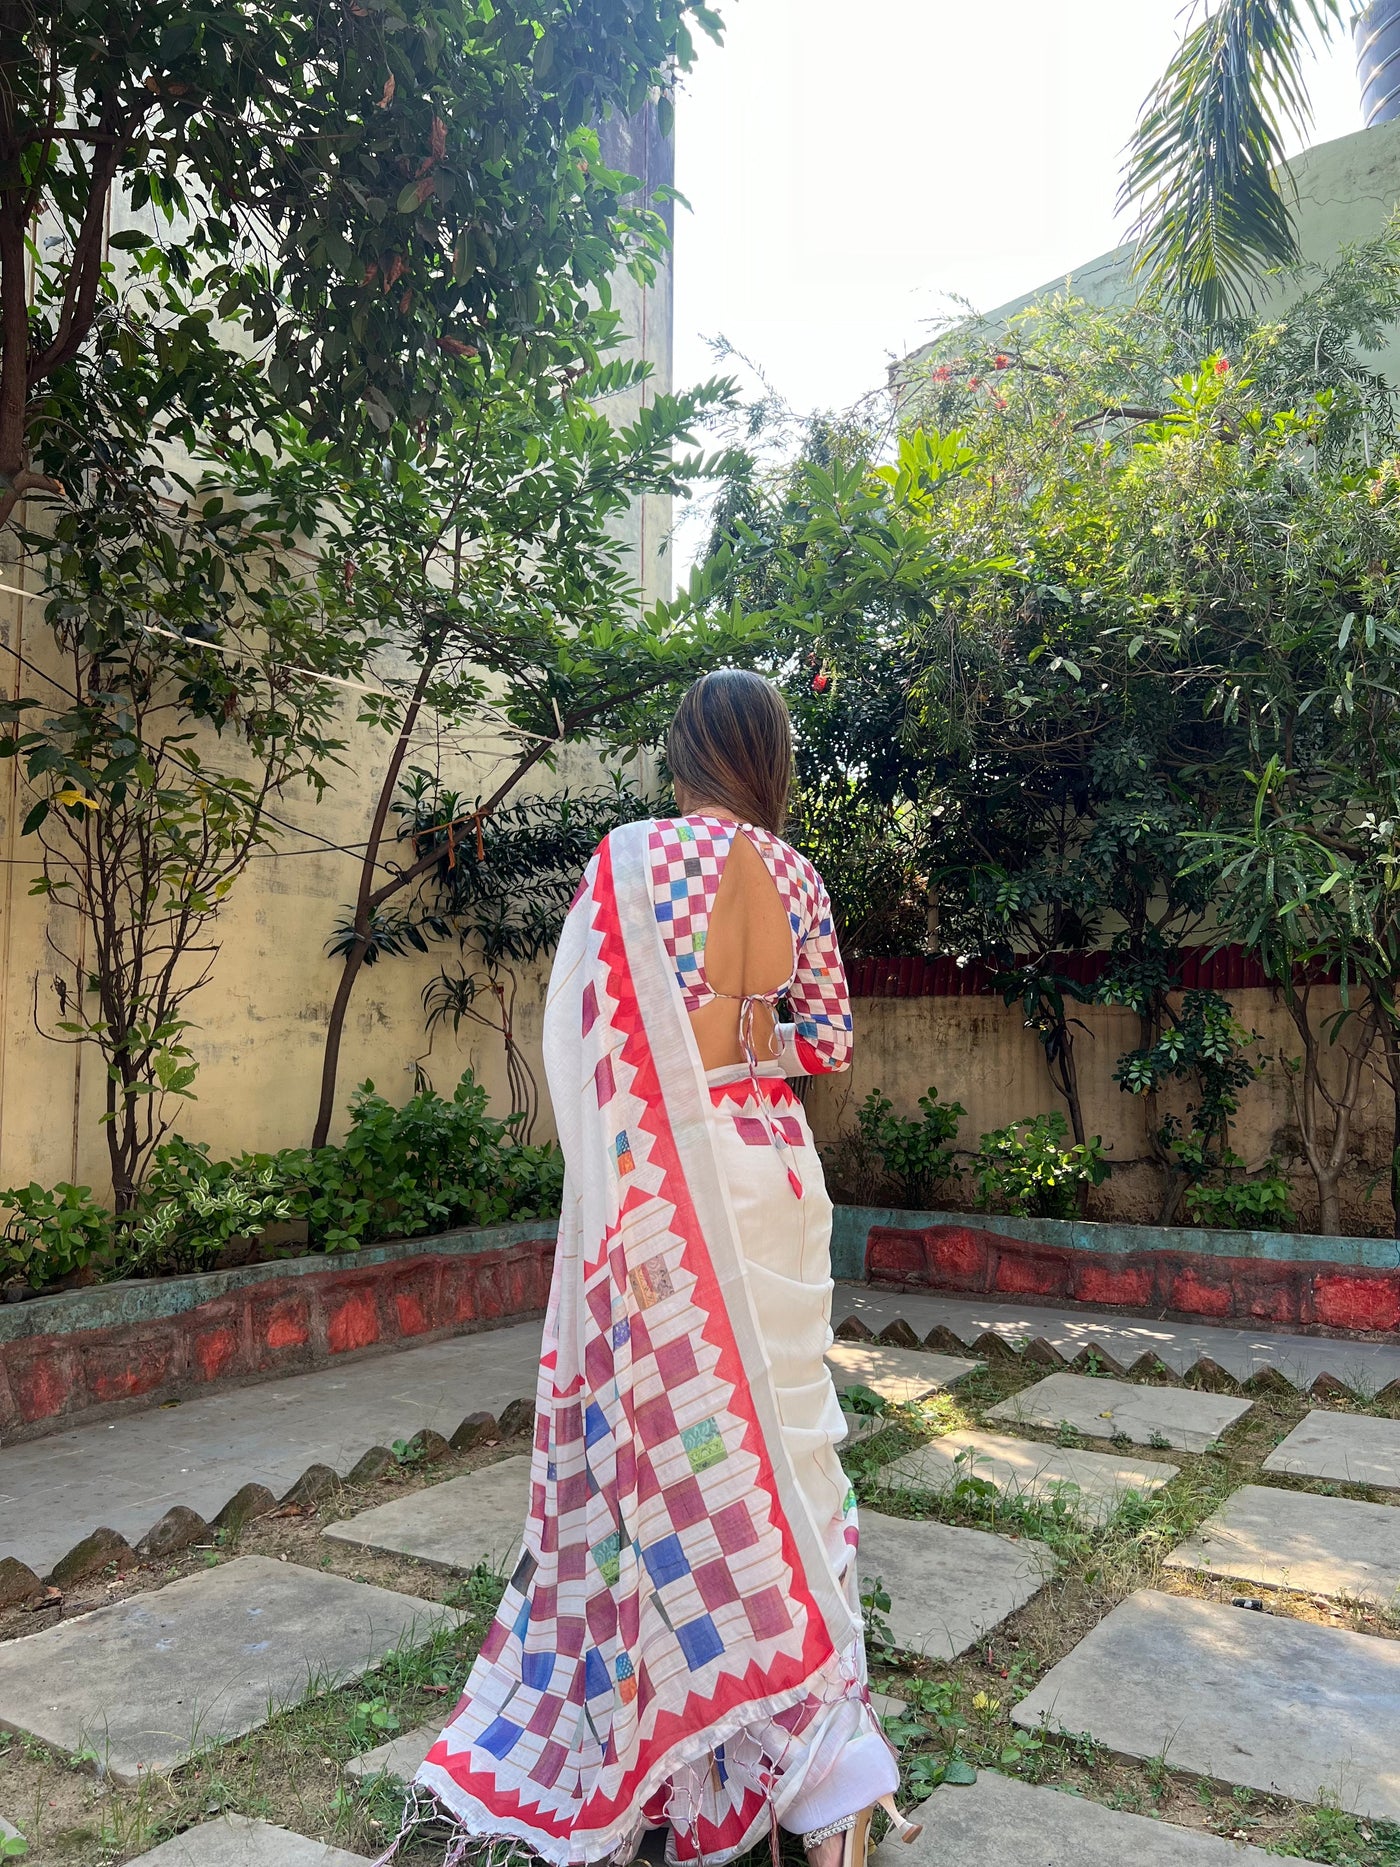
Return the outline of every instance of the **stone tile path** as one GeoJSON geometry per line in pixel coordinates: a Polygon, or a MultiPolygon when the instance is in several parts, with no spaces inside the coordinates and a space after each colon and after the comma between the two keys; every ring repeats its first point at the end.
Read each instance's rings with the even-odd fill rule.
{"type": "Polygon", "coordinates": [[[1263,1462],[1263,1470],[1400,1490],[1400,1420],[1313,1410],[1263,1462]]]}
{"type": "Polygon", "coordinates": [[[1168,1765],[1222,1781],[1313,1802],[1330,1795],[1347,1811],[1393,1821],[1400,1819],[1400,1642],[1154,1591],[1140,1591],[1111,1612],[1013,1710],[1015,1723],[1089,1734],[1112,1751],[1138,1759],[1166,1758],[1168,1765]]]}
{"type": "Polygon", "coordinates": [[[1115,1811],[1081,1797],[983,1771],[974,1786],[940,1788],[911,1817],[923,1823],[924,1833],[915,1843],[904,1845],[891,1835],[872,1856],[875,1867],[1265,1867],[1279,1857],[1219,1837],[1177,1827],[1163,1821],[1115,1811]]]}
{"type": "Polygon", "coordinates": [[[20,1830],[7,1821],[4,1817],[0,1815],[0,1841],[18,1839],[22,1839],[20,1830]]]}
{"type": "Polygon", "coordinates": [[[538,1366],[540,1323],[530,1322],[367,1358],[353,1363],[209,1395],[0,1449],[0,1558],[14,1556],[42,1575],[98,1525],[114,1528],[133,1544],[173,1505],[187,1505],[209,1521],[245,1483],[256,1482],[282,1497],[311,1464],[325,1464],[343,1475],[369,1447],[409,1438],[424,1426],[450,1436],[468,1413],[483,1410],[497,1416],[511,1399],[530,1396],[538,1366]]]}
{"type": "Polygon", "coordinates": [[[1146,1386],[1104,1378],[1057,1372],[989,1409],[987,1418],[1017,1424],[1029,1424],[1052,1429],[1065,1422],[1083,1434],[1104,1439],[1122,1435],[1138,1444],[1167,1446],[1200,1453],[1250,1408],[1248,1401],[1186,1389],[1146,1386]]]}
{"type": "Polygon", "coordinates": [[[1166,1559],[1169,1566],[1309,1593],[1391,1605],[1400,1590],[1400,1510],[1396,1506],[1333,1498],[1262,1486],[1244,1486],[1229,1497],[1224,1505],[1166,1559]]]}
{"type": "Polygon", "coordinates": [[[1054,1569],[1053,1557],[1046,1546],[1028,1539],[1020,1541],[934,1522],[899,1519],[863,1508],[860,1515],[859,1574],[863,1591],[878,1578],[893,1603],[885,1617],[898,1647],[934,1659],[953,1659],[1033,1597],[1054,1569]]]}
{"type": "Polygon", "coordinates": [[[367,1858],[294,1834],[285,1829],[235,1814],[202,1824],[165,1843],[133,1862],[130,1867],[368,1867],[367,1858]]]}
{"type": "Polygon", "coordinates": [[[458,1617],[434,1602],[262,1557],[245,1557],[0,1645],[0,1724],[33,1735],[69,1752],[90,1747],[110,1773],[128,1781],[144,1770],[168,1770],[209,1745],[256,1728],[278,1709],[353,1676],[400,1645],[422,1642],[458,1617]]]}
{"type": "Polygon", "coordinates": [[[404,1783],[411,1780],[442,1732],[445,1715],[444,1720],[410,1730],[373,1749],[349,1760],[345,1766],[344,1775],[354,1781],[365,1781],[384,1775],[404,1783]]]}
{"type": "Polygon", "coordinates": [[[530,1458],[521,1455],[413,1492],[326,1527],[325,1536],[364,1547],[409,1556],[442,1568],[469,1570],[484,1562],[499,1571],[512,1567],[519,1548],[529,1500],[530,1458]]]}
{"type": "Polygon", "coordinates": [[[1039,1501],[1060,1496],[1083,1521],[1097,1525],[1107,1520],[1130,1492],[1150,1494],[1179,1474],[1175,1465],[1079,1449],[1072,1450],[1002,1435],[969,1430],[951,1432],[900,1456],[879,1470],[878,1481],[884,1487],[941,1492],[966,1476],[988,1481],[1006,1494],[1039,1501]]]}
{"type": "Polygon", "coordinates": [[[982,1365],[979,1361],[921,1350],[900,1349],[877,1343],[839,1341],[829,1350],[826,1358],[839,1394],[856,1385],[866,1388],[893,1405],[911,1404],[953,1384],[982,1365]]]}
{"type": "Polygon", "coordinates": [[[885,1430],[888,1420],[881,1414],[859,1414],[851,1411],[843,1404],[842,1413],[847,1429],[846,1439],[842,1442],[844,1446],[855,1446],[885,1430]]]}
{"type": "Polygon", "coordinates": [[[1084,1347],[1098,1347],[1125,1368],[1148,1352],[1182,1376],[1200,1357],[1209,1357],[1241,1381],[1264,1368],[1275,1368],[1304,1390],[1324,1371],[1364,1394],[1373,1394],[1400,1376],[1400,1348],[1389,1344],[1256,1331],[1244,1328],[1099,1314],[1078,1309],[1045,1308],[1000,1299],[962,1298],[927,1292],[885,1292],[857,1284],[837,1284],[833,1307],[833,1324],[854,1316],[876,1334],[894,1320],[905,1319],[921,1338],[940,1325],[969,1345],[988,1330],[1011,1344],[1041,1337],[1069,1361],[1084,1347]]]}

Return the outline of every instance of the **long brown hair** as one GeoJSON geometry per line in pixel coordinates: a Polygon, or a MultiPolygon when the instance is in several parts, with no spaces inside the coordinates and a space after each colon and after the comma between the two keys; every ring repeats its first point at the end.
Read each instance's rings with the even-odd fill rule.
{"type": "Polygon", "coordinates": [[[673,781],[700,802],[720,805],[736,819],[779,834],[784,824],[793,766],[791,723],[782,695],[761,676],[745,670],[723,669],[702,676],[685,692],[669,729],[666,754],[673,781]]]}

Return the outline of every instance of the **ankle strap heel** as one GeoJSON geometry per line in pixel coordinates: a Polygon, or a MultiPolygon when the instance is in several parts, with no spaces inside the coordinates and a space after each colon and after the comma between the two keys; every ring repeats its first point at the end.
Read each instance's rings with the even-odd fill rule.
{"type": "Polygon", "coordinates": [[[923,1825],[919,1823],[912,1823],[898,1810],[892,1794],[879,1798],[879,1806],[884,1809],[894,1829],[904,1843],[912,1843],[923,1833],[923,1825]]]}

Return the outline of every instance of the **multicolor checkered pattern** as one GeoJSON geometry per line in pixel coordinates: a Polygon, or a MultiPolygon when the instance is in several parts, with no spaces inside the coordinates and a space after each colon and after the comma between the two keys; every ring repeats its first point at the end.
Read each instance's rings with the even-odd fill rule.
{"type": "Polygon", "coordinates": [[[786,909],[793,935],[794,959],[791,976],[782,988],[758,996],[770,1002],[786,996],[792,1009],[798,1057],[808,1075],[844,1070],[850,1062],[852,1023],[845,975],[834,932],[830,902],[822,880],[808,860],[767,830],[704,816],[656,820],[649,837],[652,891],[656,914],[689,1013],[714,996],[705,979],[704,954],[711,913],[734,835],[743,833],[764,860],[786,909]]]}
{"type": "MultiPolygon", "coordinates": [[[[864,1696],[858,1617],[838,1590],[787,1463],[753,1324],[726,1306],[742,1263],[702,1121],[672,1122],[676,1086],[661,1095],[648,1020],[674,1044],[681,1017],[662,957],[650,938],[654,977],[633,970],[650,907],[644,896],[618,909],[612,847],[624,830],[603,844],[560,942],[546,1023],[546,1055],[568,1170],[538,1387],[531,1502],[521,1556],[457,1708],[418,1776],[468,1835],[519,1839],[559,1867],[628,1855],[647,1813],[676,1812],[676,1782],[697,1771],[705,1784],[686,1834],[685,1855],[719,1863],[745,1848],[766,1822],[775,1769],[823,1708],[864,1696]]],[[[640,862],[629,885],[645,890],[640,862]]]]}

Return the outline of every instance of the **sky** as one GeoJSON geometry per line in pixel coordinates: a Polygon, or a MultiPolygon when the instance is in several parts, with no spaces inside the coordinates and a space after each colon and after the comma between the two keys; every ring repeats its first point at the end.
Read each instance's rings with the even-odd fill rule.
{"type": "MultiPolygon", "coordinates": [[[[723,336],[750,358],[797,411],[846,405],[883,380],[887,362],[919,345],[960,296],[984,311],[1058,277],[1123,240],[1127,223],[1115,210],[1121,154],[1144,98],[1178,42],[1183,0],[713,0],[726,20],[725,44],[704,47],[677,100],[676,183],[691,205],[677,212],[675,256],[675,384],[680,387],[716,372],[707,339],[723,336]]],[[[1350,35],[1321,50],[1313,69],[1314,127],[1304,143],[1324,142],[1362,128],[1350,35]]]]}

